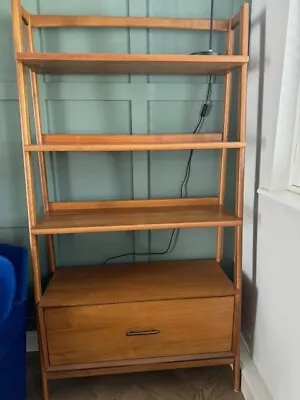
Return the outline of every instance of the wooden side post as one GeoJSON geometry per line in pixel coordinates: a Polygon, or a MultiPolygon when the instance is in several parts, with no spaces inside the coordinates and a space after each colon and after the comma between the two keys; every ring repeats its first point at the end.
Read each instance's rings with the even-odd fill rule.
{"type": "MultiPolygon", "coordinates": [[[[31,233],[32,229],[36,222],[36,210],[33,172],[31,156],[30,152],[24,151],[25,146],[31,144],[30,122],[28,104],[25,68],[20,61],[16,61],[16,69],[19,98],[20,120],[21,124],[22,142],[25,177],[26,197],[27,201],[28,219],[29,230],[30,248],[32,262],[32,266],[34,289],[35,301],[38,306],[42,295],[40,266],[38,248],[37,237],[31,233]]],[[[21,6],[19,0],[11,0],[12,20],[14,45],[16,53],[23,51],[22,30],[22,21],[25,15],[25,23],[30,23],[30,16],[21,6]]],[[[44,366],[43,360],[41,357],[41,370],[42,384],[43,400],[48,400],[48,383],[46,373],[44,366]]],[[[43,345],[39,334],[39,344],[41,349],[43,345]]],[[[39,319],[38,317],[38,332],[40,332],[39,319]]]]}
{"type": "MultiPolygon", "coordinates": [[[[240,364],[240,337],[241,315],[241,302],[242,280],[242,226],[236,227],[235,240],[235,257],[234,280],[235,287],[239,290],[235,297],[234,333],[233,336],[233,349],[235,353],[234,370],[234,390],[239,392],[241,387],[240,364]]],[[[247,83],[248,65],[244,64],[241,68],[239,78],[239,103],[238,126],[238,139],[244,142],[246,137],[246,113],[247,91],[247,83]]],[[[236,215],[241,218],[243,217],[244,178],[245,148],[238,149],[237,163],[236,204],[236,215]]],[[[240,10],[240,54],[246,56],[248,55],[249,30],[249,4],[245,3],[240,10]]]]}
{"type": "MultiPolygon", "coordinates": [[[[230,122],[231,99],[232,83],[232,72],[226,73],[224,85],[225,86],[224,93],[223,125],[223,142],[227,142],[228,138],[230,122]]],[[[227,150],[226,148],[221,150],[220,166],[219,187],[219,205],[223,206],[224,202],[226,181],[227,150]]],[[[221,261],[223,249],[223,236],[224,228],[220,227],[217,230],[217,254],[216,258],[217,262],[221,261]]],[[[229,30],[227,34],[227,54],[232,56],[234,45],[234,33],[231,27],[231,22],[229,19],[229,30]]]]}
{"type": "MultiPolygon", "coordinates": [[[[36,141],[38,145],[42,145],[42,127],[40,107],[40,99],[38,85],[38,80],[36,72],[35,72],[30,69],[29,74],[30,74],[31,90],[33,106],[33,111],[36,135],[36,141]]],[[[49,211],[49,198],[47,180],[46,165],[45,160],[45,156],[44,152],[38,152],[38,162],[40,175],[41,189],[42,194],[43,210],[45,214],[49,211]]],[[[47,235],[46,237],[48,258],[50,271],[53,275],[55,271],[55,256],[53,235],[47,235]]],[[[34,46],[33,31],[32,26],[30,18],[26,28],[26,40],[29,53],[34,51],[34,46]]]]}
{"type": "MultiPolygon", "coordinates": [[[[30,124],[27,95],[25,68],[18,60],[16,63],[17,83],[18,87],[20,116],[22,138],[24,167],[25,175],[25,181],[29,228],[31,253],[33,270],[33,275],[35,299],[37,304],[40,300],[42,291],[41,290],[41,279],[36,241],[31,232],[31,228],[36,224],[36,209],[34,189],[34,185],[33,172],[30,153],[24,151],[24,146],[31,144],[30,124]]],[[[19,0],[12,0],[11,4],[12,12],[12,17],[13,33],[15,52],[21,52],[23,49],[22,34],[21,22],[22,24],[22,14],[19,0]]]]}

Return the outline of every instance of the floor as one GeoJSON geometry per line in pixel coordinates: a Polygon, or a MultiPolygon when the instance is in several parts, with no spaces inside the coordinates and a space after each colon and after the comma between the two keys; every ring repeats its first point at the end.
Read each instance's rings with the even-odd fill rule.
{"type": "MultiPolygon", "coordinates": [[[[221,367],[216,367],[171,371],[165,371],[109,376],[95,377],[67,380],[51,381],[50,386],[50,400],[245,400],[241,393],[234,393],[231,385],[232,377],[232,372],[230,366],[223,366],[221,367]]],[[[28,353],[28,400],[41,400],[39,374],[39,365],[37,353],[28,353]]]]}

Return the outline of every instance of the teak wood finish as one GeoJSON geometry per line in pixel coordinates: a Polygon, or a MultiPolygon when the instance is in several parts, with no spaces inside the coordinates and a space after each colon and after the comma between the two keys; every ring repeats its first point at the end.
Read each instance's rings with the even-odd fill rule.
{"type": "Polygon", "coordinates": [[[147,269],[144,263],[121,265],[82,267],[59,268],[52,278],[41,300],[40,305],[45,308],[51,307],[86,306],[98,304],[113,304],[163,300],[186,299],[235,296],[236,290],[232,283],[223,272],[220,265],[213,260],[184,260],[180,261],[168,261],[147,263],[147,269]]]}
{"type": "Polygon", "coordinates": [[[87,54],[39,53],[34,49],[33,28],[97,27],[102,28],[143,28],[209,30],[209,20],[135,17],[72,16],[60,15],[34,15],[27,12],[20,4],[19,0],[11,0],[13,29],[18,87],[30,241],[35,299],[37,308],[38,332],[40,347],[43,400],[48,400],[48,380],[85,376],[192,367],[207,365],[234,364],[234,390],[240,390],[240,359],[239,350],[241,298],[242,229],[246,114],[246,95],[248,62],[249,6],[245,3],[236,15],[228,20],[214,20],[213,29],[227,34],[227,51],[225,55],[202,56],[151,54],[87,54]],[[96,135],[48,134],[42,130],[37,73],[152,74],[225,74],[223,133],[161,135],[96,135]],[[45,160],[45,152],[60,151],[122,151],[190,150],[220,149],[219,197],[203,199],[170,199],[135,201],[49,202],[45,160]],[[216,260],[162,262],[132,265],[56,269],[53,234],[153,229],[182,228],[187,227],[217,227],[216,260]],[[237,157],[236,201],[235,214],[224,211],[226,166],[228,149],[236,149],[237,157]],[[234,281],[229,281],[221,267],[223,240],[223,227],[235,227],[234,281]],[[232,72],[239,69],[239,93],[238,136],[235,142],[229,141],[229,123],[231,108],[232,72]],[[41,285],[41,276],[37,236],[46,234],[51,279],[43,294],[41,285]],[[37,152],[44,216],[38,219],[36,212],[32,157],[37,152]],[[27,68],[29,73],[36,140],[32,141],[26,80],[27,68]],[[234,54],[234,29],[239,26],[239,54],[234,54]],[[23,38],[23,22],[25,26],[25,38],[23,38]]]}
{"type": "Polygon", "coordinates": [[[122,374],[129,373],[152,371],[167,370],[201,367],[225,365],[233,364],[234,360],[233,353],[217,353],[206,355],[202,355],[197,358],[193,357],[193,361],[186,361],[177,359],[176,363],[171,360],[160,360],[156,358],[154,363],[149,360],[144,360],[148,363],[144,363],[142,359],[140,364],[132,364],[124,366],[112,366],[106,367],[96,366],[92,369],[81,369],[78,365],[78,369],[54,371],[48,371],[48,379],[64,379],[82,377],[104,375],[122,374]]]}
{"type": "MultiPolygon", "coordinates": [[[[156,229],[187,228],[214,227],[222,226],[227,227],[241,225],[241,219],[225,211],[224,208],[217,205],[207,205],[202,203],[201,199],[192,202],[169,199],[163,205],[163,201],[139,201],[101,202],[97,203],[97,209],[81,209],[76,210],[68,209],[58,212],[49,212],[32,227],[32,233],[36,235],[63,234],[75,233],[121,231],[130,231],[156,229]]],[[[71,203],[67,203],[68,208],[71,203]]]]}
{"type": "Polygon", "coordinates": [[[75,151],[79,152],[86,151],[153,151],[180,150],[196,150],[213,149],[242,148],[246,145],[242,142],[224,142],[222,134],[214,133],[216,134],[203,134],[199,135],[189,134],[180,134],[174,135],[170,134],[156,135],[142,135],[136,134],[128,136],[122,135],[93,135],[85,134],[81,135],[69,134],[46,134],[42,135],[42,144],[25,145],[25,151],[45,152],[54,151],[75,151]]]}
{"type": "Polygon", "coordinates": [[[47,332],[49,359],[49,365],[54,366],[83,364],[123,360],[134,360],[145,358],[179,356],[218,352],[226,352],[231,350],[234,297],[228,297],[187,299],[175,299],[171,301],[150,301],[104,305],[49,308],[45,309],[45,317],[47,332]]]}
{"type": "MultiPolygon", "coordinates": [[[[81,16],[59,15],[31,15],[31,23],[32,27],[39,28],[85,27],[128,28],[149,28],[172,29],[197,30],[210,30],[210,21],[206,20],[182,18],[175,18],[171,19],[167,18],[132,17],[121,17],[99,16],[81,16]]],[[[214,20],[214,30],[222,32],[228,32],[228,20],[214,20]]]]}
{"type": "Polygon", "coordinates": [[[185,55],[129,54],[92,54],[88,53],[84,54],[60,53],[39,53],[35,52],[29,53],[19,52],[16,56],[18,60],[35,72],[43,74],[111,74],[197,74],[224,74],[242,66],[248,62],[248,56],[242,56],[236,55],[232,56],[222,55],[201,56],[197,55],[185,55]]]}

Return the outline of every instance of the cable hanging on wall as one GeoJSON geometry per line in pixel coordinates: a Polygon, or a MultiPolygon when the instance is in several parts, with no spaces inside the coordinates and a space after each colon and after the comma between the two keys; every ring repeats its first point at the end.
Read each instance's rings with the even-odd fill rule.
{"type": "Polygon", "coordinates": [[[201,51],[192,53],[190,54],[194,55],[214,55],[219,54],[213,50],[213,32],[214,14],[214,0],[211,0],[210,13],[210,22],[209,37],[208,50],[201,51]]]}

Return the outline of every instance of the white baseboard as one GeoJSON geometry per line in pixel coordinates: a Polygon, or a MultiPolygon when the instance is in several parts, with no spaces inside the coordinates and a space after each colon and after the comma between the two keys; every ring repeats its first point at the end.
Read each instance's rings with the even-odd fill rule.
{"type": "MultiPolygon", "coordinates": [[[[241,353],[242,375],[242,392],[246,400],[272,400],[272,398],[258,371],[255,366],[255,365],[248,352],[245,343],[242,337],[241,344],[241,353]]],[[[27,352],[34,352],[38,351],[37,331],[31,331],[27,333],[27,352]]]]}
{"type": "Polygon", "coordinates": [[[35,331],[28,331],[26,334],[26,351],[29,352],[36,352],[38,351],[38,347],[37,332],[35,331]]]}
{"type": "Polygon", "coordinates": [[[253,361],[246,347],[243,337],[241,343],[241,353],[242,375],[242,392],[245,400],[273,400],[270,394],[253,361]]]}

